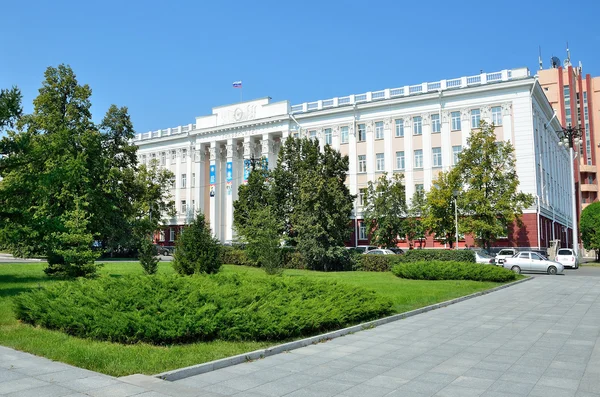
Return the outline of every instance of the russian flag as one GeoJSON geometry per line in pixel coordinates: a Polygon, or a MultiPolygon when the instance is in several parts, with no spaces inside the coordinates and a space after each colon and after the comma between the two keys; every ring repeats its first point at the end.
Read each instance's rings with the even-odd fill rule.
{"type": "Polygon", "coordinates": [[[234,82],[233,83],[233,88],[242,88],[242,81],[236,81],[234,82]]]}

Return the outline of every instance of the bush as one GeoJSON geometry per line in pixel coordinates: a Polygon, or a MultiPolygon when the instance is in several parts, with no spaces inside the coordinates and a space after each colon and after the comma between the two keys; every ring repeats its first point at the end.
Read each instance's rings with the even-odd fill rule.
{"type": "Polygon", "coordinates": [[[142,239],[141,245],[138,258],[143,269],[146,274],[151,275],[156,274],[158,267],[158,263],[161,259],[155,256],[158,254],[157,249],[151,241],[146,239],[142,239]]]}
{"type": "Polygon", "coordinates": [[[292,249],[288,249],[283,253],[284,257],[283,266],[286,269],[298,269],[303,270],[307,268],[306,260],[303,255],[299,252],[292,249]]]}
{"type": "Polygon", "coordinates": [[[108,277],[91,280],[79,280],[71,282],[58,282],[47,287],[20,294],[13,299],[17,318],[29,324],[57,330],[79,337],[123,343],[136,343],[169,344],[216,340],[282,340],[319,333],[382,317],[392,313],[392,302],[374,292],[355,287],[301,277],[270,277],[263,275],[217,274],[180,277],[175,275],[108,277]]]}
{"type": "Polygon", "coordinates": [[[392,268],[392,272],[397,276],[403,278],[419,280],[468,280],[479,281],[502,282],[512,281],[517,279],[517,275],[509,270],[501,267],[472,263],[448,261],[423,261],[419,262],[398,264],[392,268]]]}
{"type": "Polygon", "coordinates": [[[469,262],[474,263],[476,262],[474,250],[454,250],[432,249],[419,249],[417,250],[411,250],[405,251],[405,253],[399,256],[398,262],[407,263],[433,260],[442,261],[448,261],[469,262]]]}
{"type": "Polygon", "coordinates": [[[207,273],[209,274],[218,272],[222,264],[221,246],[218,240],[213,237],[209,226],[205,221],[204,215],[200,213],[194,221],[188,226],[183,231],[176,242],[176,249],[174,253],[172,264],[175,271],[182,275],[188,275],[202,273],[207,273]]]}
{"type": "Polygon", "coordinates": [[[223,264],[227,264],[243,266],[259,266],[256,263],[251,261],[247,256],[246,251],[241,249],[228,246],[222,246],[222,251],[221,260],[223,264]]]}
{"type": "Polygon", "coordinates": [[[361,271],[384,272],[389,271],[393,266],[399,262],[399,255],[366,255],[362,254],[354,257],[355,263],[354,270],[361,271]]]}

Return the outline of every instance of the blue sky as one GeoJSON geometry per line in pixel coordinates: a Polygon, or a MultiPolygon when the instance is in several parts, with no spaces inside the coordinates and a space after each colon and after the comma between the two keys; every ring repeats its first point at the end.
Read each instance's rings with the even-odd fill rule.
{"type": "Polygon", "coordinates": [[[240,91],[231,87],[233,81],[242,80],[244,100],[268,96],[275,100],[290,100],[292,104],[399,86],[525,66],[537,70],[538,46],[542,47],[543,66],[548,67],[551,54],[564,59],[566,42],[570,45],[572,62],[583,62],[584,72],[600,77],[600,30],[594,22],[600,14],[600,0],[579,0],[569,13],[567,2],[554,0],[452,1],[311,1],[152,1],[22,1],[3,2],[0,29],[0,87],[19,86],[23,92],[25,111],[30,113],[46,67],[65,63],[72,66],[80,82],[91,85],[94,120],[99,121],[111,103],[128,107],[136,130],[140,132],[193,123],[196,116],[210,114],[212,107],[240,101],[240,91]]]}

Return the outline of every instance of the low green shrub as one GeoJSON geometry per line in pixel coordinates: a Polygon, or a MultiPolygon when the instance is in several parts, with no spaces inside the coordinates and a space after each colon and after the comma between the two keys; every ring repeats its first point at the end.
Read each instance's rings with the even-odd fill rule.
{"type": "Polygon", "coordinates": [[[393,266],[399,262],[400,255],[366,255],[362,254],[360,255],[354,256],[355,265],[353,270],[361,271],[384,272],[389,271],[393,266]]]}
{"type": "Polygon", "coordinates": [[[399,256],[398,262],[407,263],[433,260],[442,261],[448,261],[469,262],[474,263],[476,262],[474,250],[455,250],[433,249],[417,249],[415,250],[411,250],[405,251],[405,253],[399,256]]]}
{"type": "Polygon", "coordinates": [[[246,251],[241,249],[228,246],[222,246],[221,252],[222,258],[222,263],[227,264],[245,266],[252,266],[256,267],[258,264],[250,260],[247,256],[246,251]]]}
{"type": "Polygon", "coordinates": [[[443,261],[426,261],[410,263],[403,263],[396,265],[392,268],[392,272],[397,276],[402,278],[420,280],[468,280],[479,281],[502,282],[512,281],[517,279],[517,275],[509,270],[496,266],[465,262],[443,261]]]}
{"type": "Polygon", "coordinates": [[[285,269],[298,269],[302,270],[307,269],[306,259],[304,257],[300,252],[293,250],[289,250],[284,252],[283,267],[285,269]]]}
{"type": "Polygon", "coordinates": [[[282,340],[319,333],[382,317],[392,313],[392,302],[374,292],[352,286],[300,277],[270,277],[263,275],[216,274],[184,277],[174,275],[109,277],[92,280],[79,280],[71,282],[58,282],[47,287],[20,294],[14,298],[14,308],[17,318],[27,323],[61,331],[79,337],[123,343],[135,343],[142,342],[160,345],[216,340],[282,340]]]}

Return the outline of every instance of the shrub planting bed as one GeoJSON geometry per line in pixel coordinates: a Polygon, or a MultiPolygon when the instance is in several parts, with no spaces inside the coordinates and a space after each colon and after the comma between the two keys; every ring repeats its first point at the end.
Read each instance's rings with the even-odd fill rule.
{"type": "Polygon", "coordinates": [[[419,249],[415,250],[408,250],[403,254],[398,256],[398,262],[405,263],[427,261],[449,261],[468,262],[475,263],[475,252],[471,250],[455,250],[433,249],[419,249]]]}
{"type": "Polygon", "coordinates": [[[392,302],[371,291],[331,282],[313,280],[303,277],[261,277],[238,274],[218,274],[207,276],[178,277],[172,276],[103,278],[58,283],[18,295],[14,299],[15,317],[27,323],[61,331],[75,336],[128,344],[142,342],[160,345],[216,340],[281,340],[319,333],[382,317],[393,312],[392,302]]]}
{"type": "Polygon", "coordinates": [[[398,264],[392,268],[392,272],[397,276],[403,278],[417,280],[468,280],[479,281],[502,282],[512,281],[518,279],[517,275],[509,270],[500,267],[473,263],[446,261],[438,261],[440,260],[398,264]]]}

